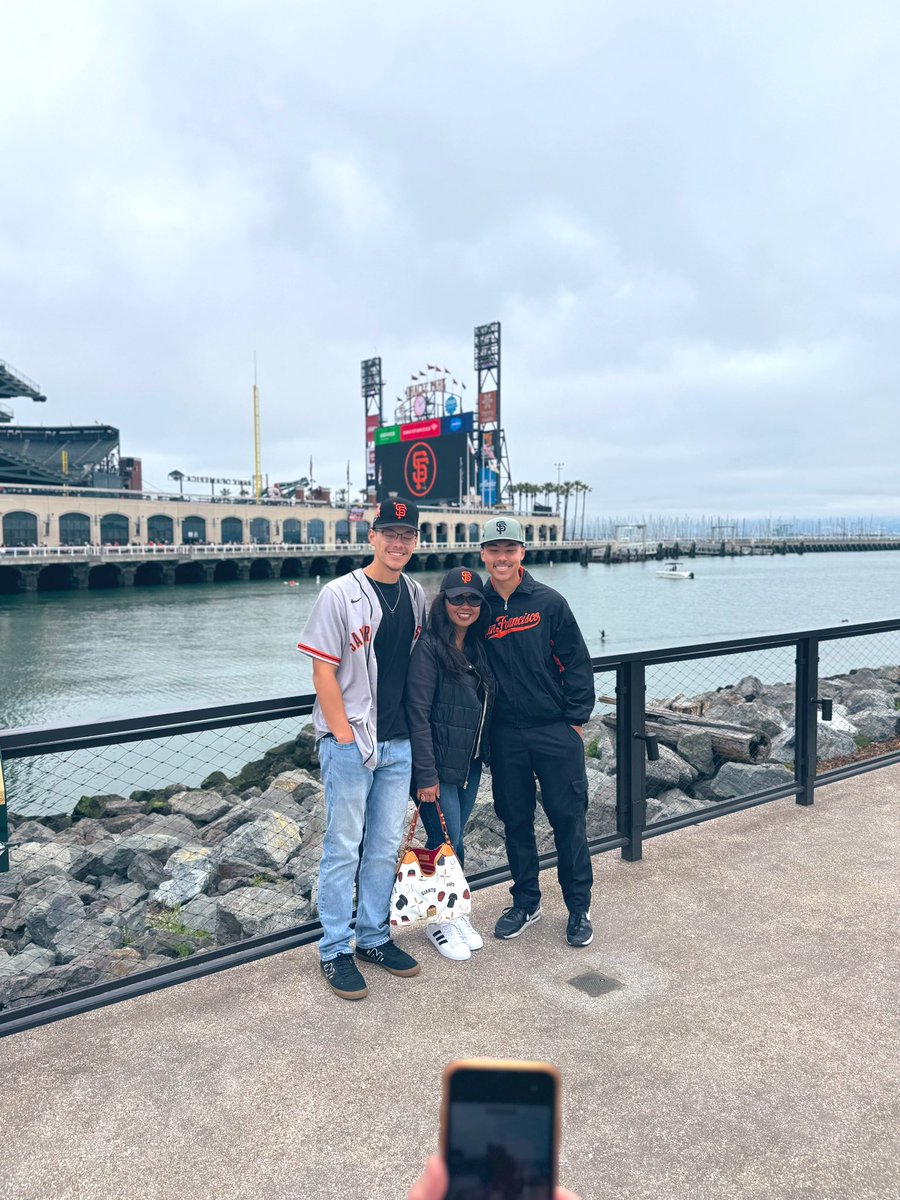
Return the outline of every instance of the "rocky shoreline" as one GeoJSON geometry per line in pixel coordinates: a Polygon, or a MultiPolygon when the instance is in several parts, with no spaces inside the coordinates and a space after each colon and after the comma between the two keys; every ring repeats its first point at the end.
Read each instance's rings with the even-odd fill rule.
{"type": "MultiPolygon", "coordinates": [[[[0,1008],[13,1008],[46,997],[144,970],[205,950],[301,924],[316,917],[316,879],[324,829],[323,795],[313,735],[305,728],[293,740],[272,749],[232,777],[215,771],[195,790],[176,784],[159,790],[83,797],[70,816],[10,819],[11,871],[0,876],[0,1008]]],[[[769,684],[750,676],[714,692],[647,701],[650,709],[672,714],[676,729],[655,762],[647,762],[647,824],[793,781],[794,684],[769,684]],[[754,762],[723,758],[719,728],[753,732],[754,762]],[[677,716],[698,718],[710,728],[677,725],[677,716]]],[[[892,666],[819,680],[819,696],[833,699],[833,720],[818,726],[819,764],[850,760],[894,747],[900,728],[900,668],[892,666]]],[[[615,714],[608,704],[586,726],[589,838],[613,835],[616,829],[615,714]]],[[[505,863],[502,828],[492,809],[489,777],[484,778],[466,837],[469,873],[505,863]]],[[[537,823],[539,852],[552,850],[552,834],[540,808],[537,823]]]]}

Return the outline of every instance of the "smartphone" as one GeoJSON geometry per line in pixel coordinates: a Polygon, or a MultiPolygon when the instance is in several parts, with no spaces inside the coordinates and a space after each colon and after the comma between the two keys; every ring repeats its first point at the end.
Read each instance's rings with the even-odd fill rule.
{"type": "Polygon", "coordinates": [[[476,1059],[452,1061],[444,1070],[441,1121],[441,1145],[450,1180],[446,1200],[553,1200],[557,1179],[560,1115],[560,1074],[554,1066],[540,1062],[476,1059]]]}

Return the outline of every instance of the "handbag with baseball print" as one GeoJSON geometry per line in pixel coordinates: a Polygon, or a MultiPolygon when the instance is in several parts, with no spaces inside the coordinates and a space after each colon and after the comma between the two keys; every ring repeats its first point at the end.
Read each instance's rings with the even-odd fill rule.
{"type": "Polygon", "coordinates": [[[395,928],[425,921],[447,921],[471,912],[470,891],[460,863],[452,847],[444,818],[439,805],[435,802],[444,835],[444,842],[435,849],[411,846],[419,816],[419,806],[417,805],[404,847],[400,855],[390,901],[390,924],[395,928]]]}

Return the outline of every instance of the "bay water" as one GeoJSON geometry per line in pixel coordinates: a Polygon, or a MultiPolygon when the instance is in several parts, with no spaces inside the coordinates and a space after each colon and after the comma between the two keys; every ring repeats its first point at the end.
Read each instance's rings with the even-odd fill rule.
{"type": "MultiPolygon", "coordinates": [[[[320,587],[314,578],[290,585],[282,580],[0,596],[0,728],[53,725],[310,693],[312,665],[295,647],[320,587]]],[[[566,595],[594,656],[900,616],[900,552],[850,552],[781,557],[699,558],[684,564],[696,574],[694,580],[670,581],[658,578],[659,563],[528,565],[535,576],[566,595]]],[[[759,674],[767,683],[793,679],[793,653],[788,649],[650,669],[647,692],[652,696],[692,693],[733,682],[743,674],[759,674]]],[[[883,635],[823,648],[823,673],[900,661],[900,636],[883,635]]],[[[205,773],[210,765],[233,770],[274,737],[271,730],[228,751],[220,741],[191,774],[205,773]]],[[[170,776],[146,757],[116,780],[117,790],[160,783],[170,776]]],[[[91,788],[88,778],[70,762],[66,798],[91,788]]],[[[430,598],[438,591],[442,572],[416,574],[430,598]]],[[[57,786],[57,799],[30,797],[30,809],[64,808],[57,786]]],[[[615,686],[611,674],[597,679],[600,695],[615,686]]],[[[25,764],[10,764],[22,779],[25,764]]],[[[200,778],[178,779],[194,786],[200,778]]],[[[77,752],[89,765],[89,752],[77,752]]]]}

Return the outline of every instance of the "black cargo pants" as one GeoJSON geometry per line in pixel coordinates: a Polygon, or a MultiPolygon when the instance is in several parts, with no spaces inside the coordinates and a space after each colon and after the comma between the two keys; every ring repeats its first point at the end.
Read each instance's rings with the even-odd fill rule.
{"type": "Polygon", "coordinates": [[[513,879],[511,893],[514,905],[532,911],[540,901],[539,872],[534,823],[536,804],[535,776],[540,783],[542,804],[553,831],[558,858],[558,879],[569,912],[588,912],[593,878],[586,834],[587,786],[583,740],[570,725],[561,720],[548,725],[520,728],[495,723],[491,732],[491,771],[495,811],[504,824],[507,855],[513,879]]]}

